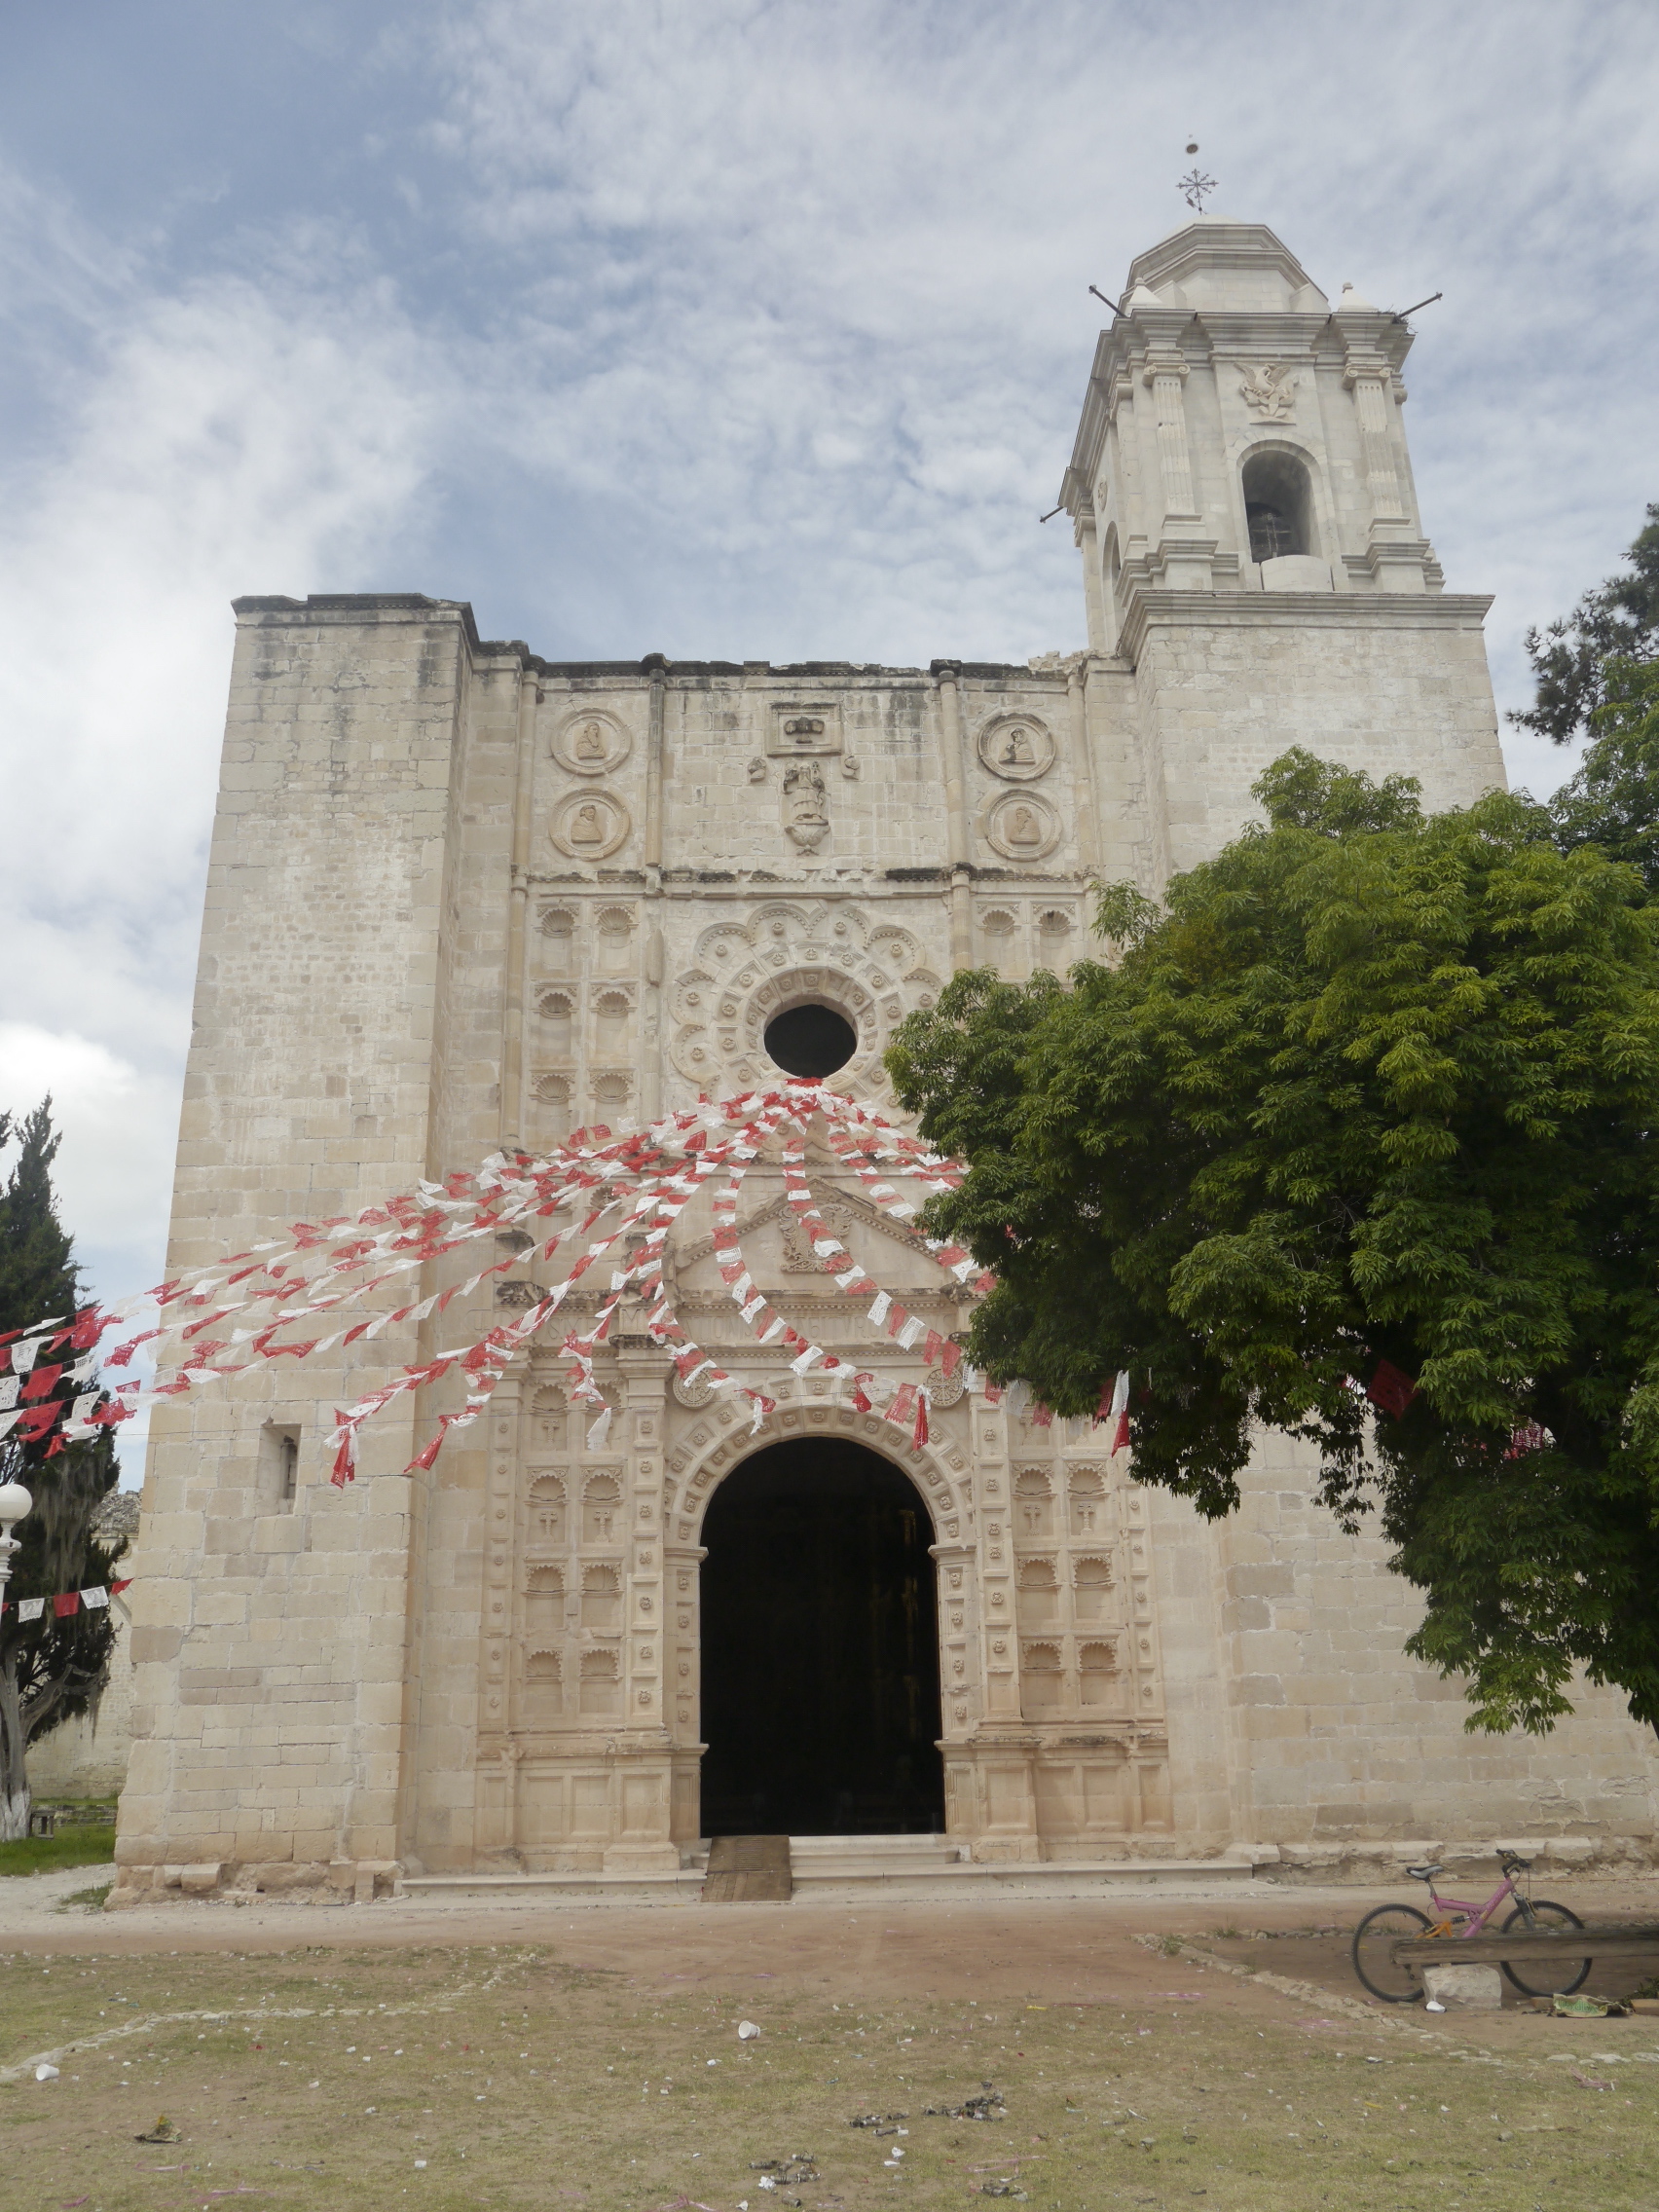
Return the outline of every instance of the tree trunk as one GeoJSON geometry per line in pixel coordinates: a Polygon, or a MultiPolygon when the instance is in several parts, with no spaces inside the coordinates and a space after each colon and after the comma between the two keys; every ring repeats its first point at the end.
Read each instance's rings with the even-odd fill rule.
{"type": "Polygon", "coordinates": [[[28,1835],[31,1801],[26,1773],[24,1733],[17,1683],[15,1652],[0,1661],[0,1842],[22,1840],[28,1835]]]}

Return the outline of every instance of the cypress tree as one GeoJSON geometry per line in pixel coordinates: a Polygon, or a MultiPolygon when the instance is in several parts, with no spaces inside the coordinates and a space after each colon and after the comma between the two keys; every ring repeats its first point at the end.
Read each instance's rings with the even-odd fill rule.
{"type": "MultiPolygon", "coordinates": [[[[0,1443],[0,1482],[21,1482],[33,1495],[32,1511],[13,1530],[19,1542],[0,1622],[0,1841],[27,1834],[29,1803],[25,1757],[28,1746],[62,1723],[94,1710],[107,1680],[116,1629],[110,1609],[80,1609],[59,1619],[49,1601],[55,1596],[109,1582],[126,1539],[105,1544],[94,1534],[94,1517],[118,1479],[113,1431],[51,1452],[51,1440],[21,1442],[16,1429],[0,1443]],[[42,1618],[20,1622],[18,1602],[37,1597],[49,1600],[42,1618]]],[[[60,1140],[52,1124],[50,1096],[19,1123],[0,1112],[0,1152],[15,1138],[18,1154],[0,1194],[0,1339],[53,1316],[70,1317],[85,1301],[70,1240],[58,1219],[51,1173],[60,1140]]],[[[64,1375],[49,1395],[66,1399],[78,1389],[64,1375]]]]}

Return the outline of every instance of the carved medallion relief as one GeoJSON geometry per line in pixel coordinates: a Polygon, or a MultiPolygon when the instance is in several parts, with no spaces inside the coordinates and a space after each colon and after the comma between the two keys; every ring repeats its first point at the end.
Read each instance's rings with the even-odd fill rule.
{"type": "Polygon", "coordinates": [[[632,735],[610,713],[583,710],[567,717],[555,729],[550,747],[554,759],[569,773],[584,776],[596,776],[611,772],[627,757],[632,746],[632,735]]]}
{"type": "Polygon", "coordinates": [[[1037,719],[1022,715],[996,717],[984,726],[977,739],[977,754],[984,768],[1003,781],[1023,783],[1037,781],[1049,772],[1055,758],[1055,743],[1051,732],[1037,719]]]}
{"type": "Polygon", "coordinates": [[[984,839],[997,853],[1015,863],[1033,863],[1048,857],[1059,844],[1063,829],[1055,809],[1041,795],[1021,792],[1005,793],[989,802],[980,812],[979,827],[984,839]]]}
{"type": "Polygon", "coordinates": [[[618,851],[633,828],[629,811],[622,801],[609,793],[579,788],[566,794],[555,806],[549,828],[551,840],[562,853],[575,860],[599,861],[618,851]]]}

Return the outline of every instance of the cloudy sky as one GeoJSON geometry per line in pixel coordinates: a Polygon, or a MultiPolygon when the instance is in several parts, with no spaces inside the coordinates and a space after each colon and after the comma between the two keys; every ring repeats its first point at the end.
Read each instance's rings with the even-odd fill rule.
{"type": "MultiPolygon", "coordinates": [[[[1328,292],[1347,278],[1383,306],[1445,293],[1419,320],[1408,421],[1426,523],[1454,586],[1496,593],[1489,633],[1501,704],[1527,697],[1521,636],[1612,568],[1659,489],[1655,403],[1659,21],[1650,0],[1398,0],[1388,11],[1147,0],[330,0],[258,11],[214,0],[85,0],[10,14],[0,121],[0,740],[7,844],[0,883],[0,1105],[57,1099],[66,1216],[103,1295],[158,1276],[236,593],[409,589],[470,600],[486,636],[521,636],[546,656],[1009,658],[1082,644],[1082,602],[1064,522],[1039,529],[1066,458],[1100,313],[1086,286],[1119,290],[1129,256],[1177,225],[1188,136],[1220,185],[1216,210],[1272,223],[1328,292]]],[[[1547,790],[1568,763],[1513,744],[1511,777],[1547,790]]]]}

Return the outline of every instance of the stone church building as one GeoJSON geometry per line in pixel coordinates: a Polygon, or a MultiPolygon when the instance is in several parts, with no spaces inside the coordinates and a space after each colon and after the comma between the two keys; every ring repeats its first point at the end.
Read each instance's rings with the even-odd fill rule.
{"type": "MultiPolygon", "coordinates": [[[[1458,1689],[1403,1657],[1414,1594],[1311,1501],[1311,1463],[1282,1437],[1264,1435],[1238,1515],[1211,1526],[1107,1456],[1103,1431],[1039,1424],[945,1384],[924,1447],[880,1417],[879,1396],[920,1370],[837,1295],[796,1242],[775,1162],[744,1186],[744,1246],[776,1310],[878,1374],[873,1415],[766,1364],[721,1288],[706,1216],[689,1209],[668,1248],[676,1310],[730,1369],[778,1397],[766,1423],[684,1384],[642,1332],[604,1346],[598,1375],[617,1418],[593,1451],[552,1329],[425,1476],[403,1475],[437,1410],[403,1398],[367,1429],[357,1483],[327,1482],[332,1416],[397,1369],[535,1297],[528,1266],[435,1321],[190,1394],[156,1417],[132,1585],[133,1748],[120,1818],[121,1898],[182,1879],[186,1888],[496,1873],[674,1884],[711,1834],[942,1838],[951,1858],[1013,1876],[1135,1861],[1323,1865],[1411,1840],[1553,1839],[1560,1854],[1646,1857],[1659,1767],[1617,1698],[1596,1694],[1549,1740],[1471,1738],[1458,1689]]],[[[241,599],[175,1183],[168,1273],[519,1147],[812,1073],[891,1109],[880,1057],[896,1025],[964,965],[1061,972],[1088,949],[1091,884],[1126,876],[1153,894],[1251,819],[1250,783],[1288,746],[1419,779],[1431,807],[1466,802],[1503,780],[1478,595],[1448,588],[1419,512],[1405,431],[1407,325],[1346,288],[1334,305],[1267,227],[1200,216],[1141,256],[1093,357],[1062,496],[1081,556],[1085,644],[1020,665],[558,661],[477,634],[469,606],[408,594],[241,599]]],[[[836,1235],[940,1334],[965,1329],[969,1306],[823,1150],[808,1161],[836,1235]]]]}

